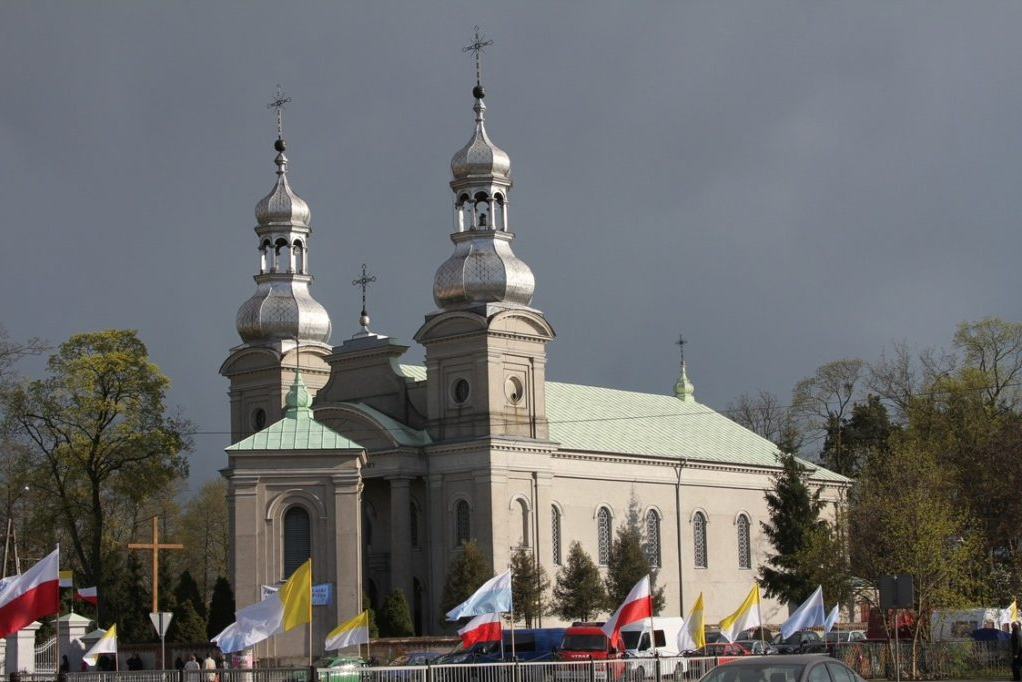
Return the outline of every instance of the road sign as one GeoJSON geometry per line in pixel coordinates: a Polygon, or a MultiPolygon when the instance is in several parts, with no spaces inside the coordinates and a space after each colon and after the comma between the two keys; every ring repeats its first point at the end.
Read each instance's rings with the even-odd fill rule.
{"type": "Polygon", "coordinates": [[[158,612],[149,614],[150,619],[156,630],[159,637],[163,638],[165,635],[172,619],[173,614],[169,612],[158,612]]]}

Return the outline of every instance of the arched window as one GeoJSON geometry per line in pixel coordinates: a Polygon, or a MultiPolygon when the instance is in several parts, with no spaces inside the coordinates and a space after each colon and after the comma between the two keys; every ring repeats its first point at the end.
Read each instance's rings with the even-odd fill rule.
{"type": "Polygon", "coordinates": [[[468,502],[464,500],[459,500],[456,505],[455,510],[455,520],[456,542],[457,546],[461,546],[465,542],[469,540],[471,536],[470,519],[470,511],[468,502]]]}
{"type": "Polygon", "coordinates": [[[551,511],[552,526],[551,531],[552,555],[553,565],[561,565],[561,515],[559,510],[556,506],[552,506],[551,511]]]}
{"type": "Polygon", "coordinates": [[[609,510],[605,507],[601,507],[597,513],[598,553],[598,562],[601,566],[609,564],[611,543],[611,516],[609,510]]]}
{"type": "Polygon", "coordinates": [[[414,501],[410,501],[410,514],[409,523],[410,541],[411,547],[417,549],[420,547],[419,531],[419,513],[417,505],[414,501]]]}
{"type": "Polygon", "coordinates": [[[285,512],[283,520],[284,539],[283,556],[283,578],[286,579],[311,556],[311,531],[309,514],[303,507],[293,506],[285,512]]]}
{"type": "Polygon", "coordinates": [[[523,499],[518,499],[517,503],[521,527],[521,533],[519,547],[530,547],[530,535],[529,531],[530,525],[530,516],[528,507],[526,503],[523,499]]]}
{"type": "Polygon", "coordinates": [[[655,510],[649,510],[646,516],[646,551],[649,563],[651,568],[659,568],[661,565],[661,540],[660,536],[661,528],[661,519],[655,510]]]}
{"type": "Polygon", "coordinates": [[[737,526],[738,540],[738,567],[741,569],[751,569],[750,523],[749,518],[743,514],[738,517],[737,526]]]}
{"type": "Polygon", "coordinates": [[[696,512],[693,518],[694,550],[694,560],[696,568],[708,568],[707,551],[706,518],[702,512],[696,512]]]}

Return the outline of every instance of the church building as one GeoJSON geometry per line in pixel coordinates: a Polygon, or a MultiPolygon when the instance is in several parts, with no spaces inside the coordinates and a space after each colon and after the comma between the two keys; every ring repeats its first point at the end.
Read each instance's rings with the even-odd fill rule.
{"type": "MultiPolygon", "coordinates": [[[[425,349],[425,367],[401,363],[408,344],[372,332],[364,308],[359,333],[332,346],[330,316],[310,294],[310,208],[289,186],[283,136],[276,140],[277,179],[272,191],[256,207],[259,264],[254,295],[239,307],[236,326],[241,339],[219,371],[229,382],[232,439],[226,469],[233,552],[230,569],[238,607],[258,601],[262,585],[277,585],[311,555],[319,604],[313,607],[312,649],[320,653],[327,632],[365,607],[379,608],[388,593],[401,589],[410,607],[417,634],[445,633],[440,603],[447,570],[467,539],[475,539],[497,572],[504,571],[517,547],[534,554],[552,582],[576,539],[597,564],[605,568],[615,530],[637,511],[647,552],[667,599],[663,615],[685,615],[702,592],[707,623],[715,623],[739,606],[771,550],[759,524],[768,518],[764,494],[778,468],[776,446],[695,400],[683,357],[672,393],[648,394],[547,380],[546,348],[555,339],[554,324],[532,303],[537,278],[513,252],[510,156],[491,141],[485,126],[485,91],[478,81],[473,91],[474,127],[469,142],[452,157],[453,251],[432,277],[435,310],[428,310],[413,340],[425,349]]],[[[279,658],[306,656],[310,645],[303,627],[257,645],[256,656],[279,658]]],[[[837,505],[848,480],[809,464],[825,499],[837,505]]],[[[787,616],[786,606],[764,599],[763,621],[777,623],[787,616]]],[[[521,225],[522,239],[542,239],[542,235],[521,225]]]]}

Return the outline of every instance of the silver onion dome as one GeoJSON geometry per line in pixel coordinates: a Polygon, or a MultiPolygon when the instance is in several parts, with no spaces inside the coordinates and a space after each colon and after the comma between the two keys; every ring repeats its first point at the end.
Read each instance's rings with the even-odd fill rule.
{"type": "Polygon", "coordinates": [[[455,252],[440,266],[435,275],[433,291],[435,303],[442,309],[465,308],[488,303],[501,303],[519,306],[529,306],[535,289],[535,281],[531,269],[511,251],[510,242],[513,237],[512,233],[485,231],[468,231],[453,234],[451,238],[455,245],[455,252]]]}
{"type": "Polygon", "coordinates": [[[255,229],[259,239],[260,271],[254,278],[257,284],[256,292],[239,308],[236,319],[236,328],[243,342],[248,343],[283,341],[329,343],[331,324],[327,310],[308,292],[312,277],[307,267],[310,214],[308,205],[292,191],[287,181],[283,139],[278,139],[275,146],[278,153],[276,160],[278,178],[273,191],[258,203],[255,212],[258,223],[255,229]]]}
{"type": "Polygon", "coordinates": [[[477,97],[474,107],[476,114],[476,125],[474,133],[468,144],[453,155],[451,162],[451,171],[455,180],[474,176],[483,176],[503,178],[509,179],[511,166],[508,154],[494,144],[488,137],[484,123],[484,114],[486,107],[481,97],[477,97]]]}

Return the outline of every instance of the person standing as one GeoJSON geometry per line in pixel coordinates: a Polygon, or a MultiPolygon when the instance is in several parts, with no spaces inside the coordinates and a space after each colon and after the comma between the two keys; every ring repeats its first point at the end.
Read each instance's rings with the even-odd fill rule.
{"type": "Polygon", "coordinates": [[[208,651],[203,663],[202,667],[205,672],[205,682],[217,682],[216,663],[211,652],[208,651]]]}
{"type": "Polygon", "coordinates": [[[1011,654],[1012,680],[1018,682],[1022,677],[1022,641],[1020,641],[1019,623],[1014,621],[1011,625],[1010,645],[1011,643],[1011,654]]]}

